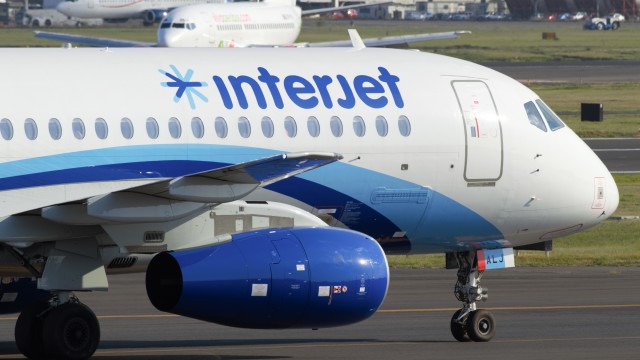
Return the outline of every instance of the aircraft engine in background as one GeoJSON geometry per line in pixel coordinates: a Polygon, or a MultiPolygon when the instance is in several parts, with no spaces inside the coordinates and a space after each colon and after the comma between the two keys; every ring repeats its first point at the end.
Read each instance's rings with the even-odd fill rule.
{"type": "Polygon", "coordinates": [[[364,234],[348,230],[328,228],[302,228],[266,229],[233,235],[230,241],[206,247],[180,251],[160,253],[153,258],[147,270],[146,285],[150,301],[158,310],[229,326],[248,328],[319,328],[346,325],[364,320],[372,315],[381,305],[388,289],[389,271],[385,255],[377,242],[364,234]]]}

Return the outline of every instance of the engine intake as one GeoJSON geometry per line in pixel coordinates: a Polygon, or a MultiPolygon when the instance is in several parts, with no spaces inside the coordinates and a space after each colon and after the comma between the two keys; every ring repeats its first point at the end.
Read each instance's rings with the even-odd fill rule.
{"type": "Polygon", "coordinates": [[[207,247],[173,252],[164,252],[156,255],[148,266],[146,278],[147,293],[152,304],[159,310],[228,326],[251,328],[314,328],[340,326],[361,321],[371,316],[382,304],[388,288],[389,271],[384,253],[377,242],[364,234],[347,230],[327,227],[314,228],[267,229],[234,235],[230,242],[207,247]]]}

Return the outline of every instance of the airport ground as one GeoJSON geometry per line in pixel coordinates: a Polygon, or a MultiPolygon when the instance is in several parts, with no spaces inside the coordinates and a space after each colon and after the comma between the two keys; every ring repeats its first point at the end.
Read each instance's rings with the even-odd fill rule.
{"type": "MultiPolygon", "coordinates": [[[[452,293],[456,270],[422,269],[392,269],[390,291],[381,310],[367,320],[352,326],[316,330],[250,330],[230,328],[160,313],[151,306],[145,294],[143,274],[110,277],[111,287],[108,293],[79,294],[80,298],[94,309],[102,326],[102,342],[94,358],[187,360],[232,359],[467,359],[511,359],[526,360],[553,359],[572,360],[597,359],[636,360],[640,351],[640,268],[634,267],[565,267],[559,268],[520,268],[486,272],[482,285],[489,288],[489,301],[480,306],[494,310],[498,328],[496,336],[490,343],[457,343],[449,333],[449,320],[458,305],[452,293]]],[[[15,317],[1,317],[0,322],[0,359],[20,359],[12,340],[15,317]]]]}

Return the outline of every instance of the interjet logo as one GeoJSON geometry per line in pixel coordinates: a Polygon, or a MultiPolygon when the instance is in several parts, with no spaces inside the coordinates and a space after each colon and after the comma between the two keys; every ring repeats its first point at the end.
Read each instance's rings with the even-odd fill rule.
{"type": "Polygon", "coordinates": [[[202,101],[206,103],[208,100],[200,91],[195,88],[200,87],[205,87],[209,85],[205,82],[190,81],[193,75],[193,69],[188,69],[184,76],[181,73],[174,64],[170,66],[172,73],[159,69],[160,73],[168,77],[171,81],[163,82],[160,84],[164,87],[177,88],[174,98],[174,102],[178,103],[185,94],[186,94],[190,106],[193,111],[196,107],[194,96],[198,97],[202,101]]]}
{"type": "MultiPolygon", "coordinates": [[[[399,87],[400,79],[384,67],[379,67],[348,76],[340,74],[318,74],[305,76],[293,74],[275,74],[263,67],[256,67],[255,72],[227,76],[211,75],[213,96],[218,99],[226,109],[257,107],[261,109],[273,108],[282,109],[287,105],[292,105],[302,109],[312,109],[320,106],[329,109],[335,108],[352,109],[358,105],[376,109],[392,106],[403,109],[404,101],[399,87]]],[[[205,103],[209,100],[196,88],[208,86],[206,82],[191,81],[193,70],[189,69],[183,76],[174,65],[170,65],[172,73],[160,69],[160,73],[173,80],[161,83],[163,87],[177,88],[174,99],[177,104],[186,93],[191,109],[196,109],[195,96],[205,103]]]]}

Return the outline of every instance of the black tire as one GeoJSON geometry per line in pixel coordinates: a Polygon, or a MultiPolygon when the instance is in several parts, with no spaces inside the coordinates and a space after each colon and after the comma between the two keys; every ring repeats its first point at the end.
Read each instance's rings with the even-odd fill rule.
{"type": "Polygon", "coordinates": [[[613,30],[615,30],[619,29],[620,25],[618,22],[613,22],[611,26],[612,31],[613,30]]]}
{"type": "Polygon", "coordinates": [[[94,313],[85,305],[78,303],[67,303],[51,310],[49,316],[45,319],[43,331],[44,347],[49,356],[66,359],[75,360],[82,360],[90,358],[96,350],[100,339],[100,330],[98,321],[94,313]]]}
{"type": "Polygon", "coordinates": [[[494,337],[496,330],[496,324],[495,319],[489,311],[485,310],[476,310],[470,314],[468,320],[467,318],[466,327],[467,333],[472,340],[478,342],[485,342],[489,341],[494,337]]]}
{"type": "Polygon", "coordinates": [[[43,318],[39,316],[49,307],[49,303],[44,301],[31,304],[23,309],[16,322],[14,334],[17,348],[25,357],[33,359],[41,359],[46,358],[46,353],[44,349],[43,334],[43,318]]]}
{"type": "Polygon", "coordinates": [[[40,27],[40,25],[39,20],[33,20],[32,25],[32,27],[40,27]]]}
{"type": "Polygon", "coordinates": [[[455,321],[463,310],[461,309],[454,313],[451,319],[450,326],[451,332],[453,336],[457,341],[462,342],[468,342],[471,340],[468,334],[466,329],[465,324],[461,324],[455,321]]]}

